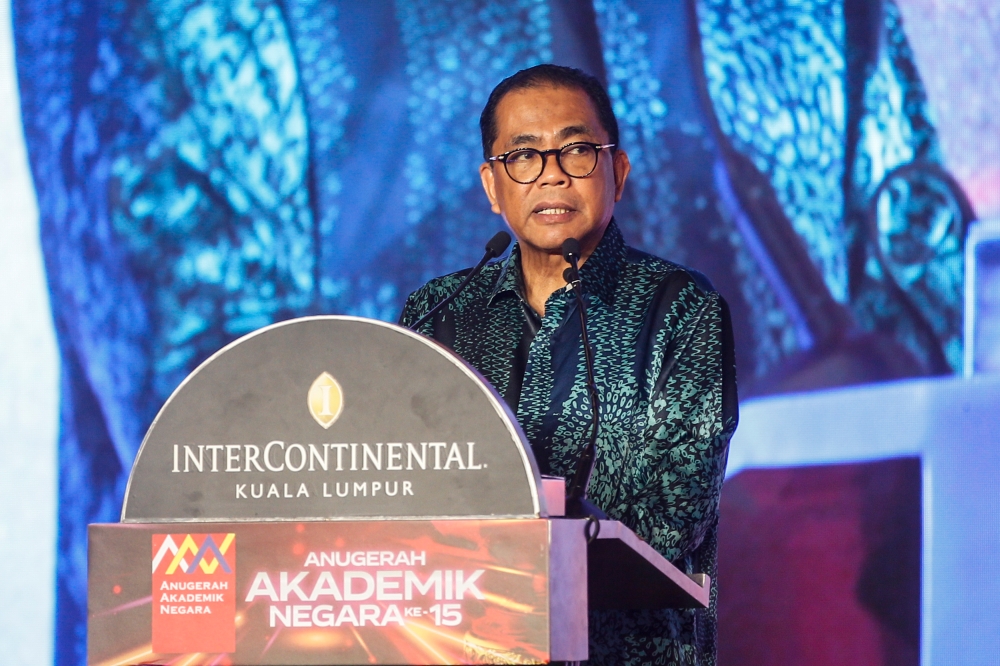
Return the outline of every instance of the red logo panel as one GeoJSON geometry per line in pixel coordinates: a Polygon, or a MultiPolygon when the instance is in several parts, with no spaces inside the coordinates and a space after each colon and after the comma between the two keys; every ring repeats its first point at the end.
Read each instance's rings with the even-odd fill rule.
{"type": "Polygon", "coordinates": [[[152,647],[154,653],[231,653],[235,651],[236,553],[234,532],[208,534],[153,534],[152,541],[152,647]]]}

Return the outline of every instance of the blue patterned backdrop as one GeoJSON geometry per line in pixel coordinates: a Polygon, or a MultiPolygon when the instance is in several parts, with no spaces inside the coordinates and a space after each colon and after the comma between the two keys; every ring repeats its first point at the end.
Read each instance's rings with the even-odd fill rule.
{"type": "Polygon", "coordinates": [[[733,306],[743,395],[953,371],[960,363],[961,240],[972,212],[942,164],[935,130],[898,9],[890,0],[705,0],[665,3],[654,0],[365,0],[13,0],[23,118],[40,210],[42,240],[62,360],[56,660],[63,666],[85,662],[86,523],[116,520],[128,471],[143,434],[159,406],[189,371],[226,342],[273,321],[324,311],[394,320],[407,293],[431,277],[468,266],[500,224],[480,191],[478,115],[493,85],[520,68],[549,61],[581,67],[606,80],[634,169],[616,217],[631,244],[706,272],[733,306]]]}

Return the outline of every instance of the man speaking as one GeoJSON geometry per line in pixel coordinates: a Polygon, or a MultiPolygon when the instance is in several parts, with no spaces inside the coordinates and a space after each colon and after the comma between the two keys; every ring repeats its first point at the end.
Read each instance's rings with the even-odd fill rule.
{"type": "MultiPolygon", "coordinates": [[[[572,478],[590,439],[592,422],[587,360],[581,339],[589,337],[600,419],[588,498],[612,518],[622,521],[683,571],[713,576],[712,605],[706,610],[614,611],[590,613],[590,664],[714,664],[716,651],[716,539],[719,501],[729,441],[737,423],[737,399],[731,323],[725,302],[701,274],[627,247],[612,215],[630,172],[629,158],[619,145],[618,126],[607,93],[596,79],[576,69],[542,64],[513,74],[494,89],[480,118],[485,162],[480,167],[481,182],[494,212],[501,215],[518,240],[507,260],[487,265],[452,302],[421,324],[418,330],[452,348],[490,381],[516,414],[543,473],[572,478]],[[565,276],[564,241],[577,239],[586,328],[581,326],[578,301],[565,276]]],[[[457,288],[469,270],[435,279],[409,296],[401,320],[412,325],[457,288]]]]}

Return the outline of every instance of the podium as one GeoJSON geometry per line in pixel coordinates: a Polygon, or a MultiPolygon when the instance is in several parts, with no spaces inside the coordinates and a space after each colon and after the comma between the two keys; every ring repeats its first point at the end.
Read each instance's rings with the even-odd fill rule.
{"type": "Polygon", "coordinates": [[[358,318],[330,316],[298,319],[261,329],[225,347],[194,371],[171,396],[148,431],[131,472],[120,523],[89,526],[88,664],[521,664],[585,660],[588,655],[587,610],[591,609],[696,608],[709,605],[709,577],[682,573],[620,522],[562,518],[563,481],[540,477],[529,445],[503,401],[479,374],[446,348],[398,326],[358,318]]]}

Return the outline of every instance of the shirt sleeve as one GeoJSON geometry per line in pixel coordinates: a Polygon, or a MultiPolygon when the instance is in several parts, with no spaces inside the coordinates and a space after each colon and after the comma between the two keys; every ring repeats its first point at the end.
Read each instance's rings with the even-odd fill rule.
{"type": "Polygon", "coordinates": [[[660,310],[662,326],[655,337],[648,378],[651,392],[642,446],[648,472],[638,479],[623,503],[617,507],[622,520],[668,559],[675,562],[691,555],[717,523],[720,492],[724,478],[729,442],[738,420],[733,334],[727,304],[716,291],[705,292],[690,279],[660,310]]]}
{"type": "Polygon", "coordinates": [[[418,320],[421,315],[429,309],[426,289],[421,289],[411,293],[407,298],[397,323],[401,326],[405,327],[409,327],[418,320]]]}

